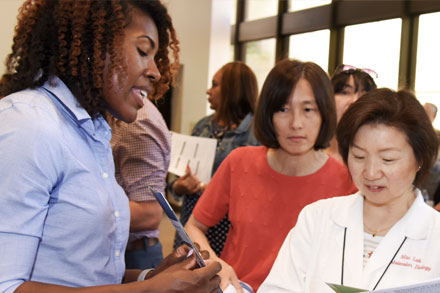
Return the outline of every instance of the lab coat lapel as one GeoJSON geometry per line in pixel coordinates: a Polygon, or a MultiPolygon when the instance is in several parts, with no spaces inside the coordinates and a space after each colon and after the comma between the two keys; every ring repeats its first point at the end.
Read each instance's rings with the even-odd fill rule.
{"type": "MultiPolygon", "coordinates": [[[[358,193],[358,194],[351,196],[353,199],[348,208],[347,208],[342,211],[340,209],[336,209],[332,216],[334,223],[342,227],[347,227],[347,230],[345,242],[344,271],[344,284],[342,285],[359,287],[358,285],[363,273],[363,222],[362,218],[363,212],[363,196],[358,193]]],[[[343,241],[341,241],[341,249],[343,245],[343,241]]]]}
{"type": "MultiPolygon", "coordinates": [[[[399,260],[401,255],[405,250],[405,243],[413,239],[426,239],[428,229],[422,229],[419,227],[429,227],[428,213],[422,213],[420,209],[426,208],[421,195],[416,189],[417,197],[408,211],[389,231],[375,250],[365,268],[362,279],[366,289],[373,289],[376,284],[379,280],[389,264],[393,260],[399,260]],[[405,238],[407,237],[406,241],[402,244],[405,238]],[[394,255],[398,252],[396,256],[394,255]]],[[[377,288],[381,287],[382,281],[387,275],[392,274],[393,265],[390,265],[383,278],[380,282],[377,288]]]]}
{"type": "Polygon", "coordinates": [[[405,230],[403,226],[399,223],[393,226],[393,227],[382,240],[377,247],[366,265],[364,271],[362,281],[364,288],[372,290],[379,280],[385,271],[384,277],[390,269],[389,267],[386,273],[385,270],[391,261],[395,259],[396,252],[400,251],[402,243],[405,238],[405,230]]]}

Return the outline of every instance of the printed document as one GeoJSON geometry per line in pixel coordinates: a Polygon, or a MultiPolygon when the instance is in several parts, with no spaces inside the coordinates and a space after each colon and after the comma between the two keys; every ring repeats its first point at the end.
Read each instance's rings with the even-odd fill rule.
{"type": "Polygon", "coordinates": [[[217,144],[217,140],[215,139],[192,136],[171,132],[171,148],[170,163],[168,171],[179,176],[183,176],[185,174],[187,166],[189,166],[193,174],[196,175],[199,180],[204,183],[208,183],[211,179],[211,175],[217,144]]]}

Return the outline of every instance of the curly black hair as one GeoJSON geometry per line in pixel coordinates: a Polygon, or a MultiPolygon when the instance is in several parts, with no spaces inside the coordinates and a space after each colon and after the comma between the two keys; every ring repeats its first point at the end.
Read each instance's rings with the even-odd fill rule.
{"type": "Polygon", "coordinates": [[[120,73],[125,70],[121,48],[124,28],[129,24],[132,10],[136,8],[149,15],[156,24],[159,35],[159,48],[155,58],[161,77],[160,81],[155,86],[155,97],[159,97],[167,91],[179,64],[179,43],[170,17],[165,6],[158,0],[110,0],[106,1],[94,0],[27,0],[20,9],[11,54],[7,56],[6,65],[7,69],[0,82],[0,97],[28,88],[40,87],[52,76],[58,76],[69,87],[80,103],[92,117],[106,112],[106,106],[103,97],[103,76],[105,59],[108,53],[110,60],[109,77],[115,72],[120,73]],[[168,58],[170,48],[173,54],[173,64],[168,58]]]}

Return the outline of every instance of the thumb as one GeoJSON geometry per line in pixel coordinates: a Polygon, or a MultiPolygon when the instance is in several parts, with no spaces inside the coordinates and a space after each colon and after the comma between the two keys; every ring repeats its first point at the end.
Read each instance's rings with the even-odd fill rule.
{"type": "Polygon", "coordinates": [[[187,177],[191,176],[191,173],[187,168],[183,176],[182,175],[179,179],[183,180],[184,179],[189,178],[187,177]]]}
{"type": "Polygon", "coordinates": [[[190,255],[192,256],[188,257],[183,261],[179,264],[182,268],[182,269],[191,270],[197,267],[197,263],[196,260],[195,255],[190,255]]]}
{"type": "Polygon", "coordinates": [[[189,166],[189,164],[186,165],[185,174],[179,178],[186,178],[190,176],[191,176],[191,170],[189,166]]]}
{"type": "Polygon", "coordinates": [[[178,258],[182,257],[183,256],[187,256],[189,252],[190,248],[185,244],[183,244],[180,246],[174,251],[174,255],[178,258]]]}
{"type": "Polygon", "coordinates": [[[237,293],[243,293],[243,289],[238,279],[236,278],[231,278],[231,283],[234,287],[235,288],[237,293]]]}
{"type": "Polygon", "coordinates": [[[211,262],[206,266],[202,268],[198,268],[196,271],[200,273],[200,274],[208,277],[208,279],[210,279],[220,272],[222,267],[220,263],[215,261],[214,261],[212,262],[211,262]]]}

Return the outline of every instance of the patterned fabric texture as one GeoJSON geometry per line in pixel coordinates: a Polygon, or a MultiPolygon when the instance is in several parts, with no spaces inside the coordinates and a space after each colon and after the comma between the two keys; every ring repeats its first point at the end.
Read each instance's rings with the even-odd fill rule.
{"type": "MultiPolygon", "coordinates": [[[[192,132],[192,136],[215,138],[218,140],[216,152],[213,166],[212,175],[214,174],[221,163],[232,150],[238,147],[250,145],[260,145],[253,134],[252,127],[253,114],[249,113],[237,128],[231,131],[225,131],[222,136],[218,138],[215,135],[219,128],[213,120],[213,115],[202,118],[195,126],[192,132]]],[[[230,223],[227,216],[215,226],[210,228],[207,233],[207,237],[211,247],[218,256],[220,256],[229,231],[230,223]]],[[[189,218],[195,206],[201,195],[200,193],[195,193],[197,194],[184,195],[181,212],[181,216],[180,220],[184,226],[189,218]]],[[[174,246],[175,248],[182,244],[181,239],[176,235],[174,246]]],[[[177,199],[180,196],[173,192],[172,186],[174,182],[173,180],[168,186],[170,191],[177,199]]]]}

